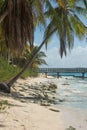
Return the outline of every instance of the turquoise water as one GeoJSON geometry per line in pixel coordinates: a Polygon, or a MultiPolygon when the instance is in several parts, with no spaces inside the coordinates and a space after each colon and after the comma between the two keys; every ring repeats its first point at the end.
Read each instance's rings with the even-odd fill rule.
{"type": "MultiPolygon", "coordinates": [[[[58,75],[63,76],[72,76],[81,77],[82,75],[82,73],[61,73],[58,75]]],[[[57,76],[57,73],[50,73],[47,75],[57,76]]],[[[84,77],[86,77],[87,79],[87,73],[85,73],[84,77]]]]}
{"type": "Polygon", "coordinates": [[[63,82],[59,82],[61,83],[61,87],[60,90],[59,88],[57,92],[59,97],[65,101],[61,102],[60,103],[60,104],[66,106],[64,105],[74,107],[82,109],[87,109],[87,78],[84,79],[84,80],[80,78],[77,78],[68,76],[64,79],[64,77],[63,76],[64,81],[63,79],[63,82]],[[64,85],[65,84],[67,85],[64,85]]]}

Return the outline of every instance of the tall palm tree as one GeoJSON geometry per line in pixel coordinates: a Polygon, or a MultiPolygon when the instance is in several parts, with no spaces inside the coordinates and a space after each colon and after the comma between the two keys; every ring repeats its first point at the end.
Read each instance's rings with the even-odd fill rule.
{"type": "Polygon", "coordinates": [[[57,33],[58,37],[60,40],[60,54],[62,58],[64,52],[65,54],[66,55],[67,51],[66,53],[67,46],[70,49],[72,49],[74,41],[74,35],[75,35],[80,39],[82,39],[85,35],[87,31],[87,27],[84,24],[80,19],[78,15],[78,11],[86,16],[87,10],[87,9],[83,8],[84,7],[77,6],[77,5],[74,0],[72,6],[70,1],[66,1],[66,3],[62,3],[58,4],[58,5],[55,9],[55,11],[54,9],[56,15],[53,15],[52,16],[50,8],[46,13],[46,15],[51,19],[44,34],[45,34],[44,37],[47,38],[46,41],[55,33],[57,33]]]}
{"type": "Polygon", "coordinates": [[[34,30],[35,28],[38,24],[45,25],[45,23],[43,7],[44,0],[43,1],[39,0],[34,1],[32,0],[1,0],[0,3],[0,23],[2,27],[3,32],[6,42],[7,47],[9,47],[11,51],[18,51],[16,52],[20,53],[22,52],[24,48],[27,43],[27,40],[29,43],[31,48],[33,47],[34,35],[34,30]]]}
{"type": "MultiPolygon", "coordinates": [[[[44,1],[43,2],[40,0],[35,1],[31,0],[3,0],[1,1],[0,16],[0,24],[2,24],[2,28],[5,38],[7,47],[9,47],[13,52],[14,50],[17,51],[19,53],[21,53],[27,42],[28,41],[32,50],[33,47],[34,33],[34,27],[41,22],[43,24],[45,24],[44,19],[43,10],[42,6],[44,1]]],[[[17,78],[23,73],[26,68],[26,65],[23,70],[14,78],[8,84],[2,83],[0,85],[0,89],[4,89],[8,92],[10,92],[10,87],[17,78]]]]}
{"type": "Polygon", "coordinates": [[[21,53],[23,49],[26,44],[27,41],[29,41],[31,47],[32,45],[33,47],[34,33],[33,16],[32,9],[32,0],[7,0],[7,2],[5,6],[6,9],[8,9],[8,14],[3,21],[2,26],[6,41],[7,47],[8,45],[10,49],[11,47],[11,50],[17,49],[15,50],[18,51],[18,53],[21,53]]]}
{"type": "Polygon", "coordinates": [[[37,54],[44,44],[45,43],[47,42],[48,38],[52,36],[54,34],[52,33],[58,32],[58,33],[60,40],[60,53],[62,57],[63,53],[67,54],[66,53],[66,44],[68,43],[69,48],[73,47],[72,46],[73,40],[72,35],[73,37],[73,33],[78,34],[79,37],[84,35],[86,33],[83,31],[83,27],[85,31],[85,26],[82,23],[80,19],[80,22],[78,18],[75,13],[75,15],[73,15],[75,0],[70,1],[68,0],[56,0],[52,2],[53,1],[45,0],[36,0],[36,7],[35,5],[35,1],[31,0],[27,1],[29,0],[6,0],[6,5],[5,3],[4,9],[5,9],[2,14],[3,14],[1,18],[0,16],[0,21],[3,21],[3,28],[7,44],[9,47],[14,49],[14,48],[18,50],[19,49],[20,51],[20,47],[22,47],[21,50],[22,50],[27,40],[29,40],[29,42],[31,46],[32,49],[33,45],[33,40],[34,26],[37,25],[38,21],[35,21],[36,23],[35,25],[34,22],[38,16],[39,18],[39,22],[40,20],[43,24],[44,16],[42,20],[40,16],[43,16],[42,10],[41,10],[43,6],[44,9],[44,5],[45,5],[46,9],[45,8],[46,12],[45,14],[50,20],[50,22],[48,26],[47,27],[44,38],[42,42],[36,51],[32,56],[30,60],[25,66],[21,72],[12,79],[6,84],[1,83],[0,87],[4,89],[5,88],[7,92],[10,92],[10,88],[12,85],[25,70],[28,66],[30,67],[37,54]],[[52,3],[56,3],[57,7],[53,6],[56,5],[52,3]],[[73,24],[76,23],[77,20],[78,24],[76,25],[73,24]],[[37,6],[39,10],[38,10],[36,14],[37,6]],[[35,8],[35,13],[31,13],[34,11],[35,8]],[[43,4],[40,3],[45,3],[43,4]],[[40,15],[37,14],[39,13],[40,15]],[[27,15],[27,20],[26,18],[27,15]],[[54,25],[55,22],[55,27],[54,25]],[[80,27],[81,24],[81,29],[80,27]],[[74,26],[74,30],[73,28],[74,26]],[[22,42],[22,46],[21,44],[22,42]]]}

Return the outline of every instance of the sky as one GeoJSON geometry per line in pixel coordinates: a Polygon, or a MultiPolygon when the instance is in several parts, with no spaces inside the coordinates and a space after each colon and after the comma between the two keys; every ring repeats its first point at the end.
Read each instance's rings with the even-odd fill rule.
{"type": "MultiPolygon", "coordinates": [[[[72,50],[67,52],[67,56],[63,56],[63,58],[60,57],[59,50],[59,42],[57,38],[55,37],[53,37],[49,44],[48,43],[48,47],[46,51],[45,46],[42,46],[44,47],[40,50],[43,51],[44,51],[47,57],[45,59],[48,65],[47,66],[45,65],[40,66],[43,67],[51,67],[49,68],[54,67],[59,68],[63,67],[64,68],[68,68],[72,67],[70,68],[77,67],[87,67],[87,41],[85,39],[81,41],[79,41],[76,37],[74,41],[74,46],[72,50]]],[[[35,44],[38,45],[41,43],[41,34],[38,34],[37,36],[38,40],[35,41],[35,44]]]]}
{"type": "MultiPolygon", "coordinates": [[[[54,35],[54,38],[53,36],[50,42],[49,42],[47,50],[46,51],[45,46],[40,50],[43,51],[44,51],[47,57],[45,59],[48,65],[46,66],[47,65],[43,65],[40,67],[44,67],[51,68],[53,67],[56,68],[54,67],[59,68],[69,68],[82,67],[86,67],[87,69],[87,41],[86,39],[80,40],[79,39],[75,37],[74,40],[74,46],[72,50],[69,52],[68,50],[67,56],[63,56],[63,58],[60,57],[59,50],[59,41],[56,35],[54,35]]],[[[35,33],[35,44],[38,45],[42,42],[43,36],[43,29],[41,32],[38,28],[35,33]]],[[[85,25],[87,24],[86,20],[82,17],[81,16],[81,20],[85,23],[85,25]]]]}

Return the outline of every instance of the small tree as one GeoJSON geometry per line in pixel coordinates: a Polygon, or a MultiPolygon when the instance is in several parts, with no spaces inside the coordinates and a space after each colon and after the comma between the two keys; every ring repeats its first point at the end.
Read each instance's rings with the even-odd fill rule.
{"type": "MultiPolygon", "coordinates": [[[[29,45],[27,45],[24,50],[22,56],[19,57],[17,56],[13,58],[13,64],[15,64],[21,67],[22,69],[29,60],[30,62],[30,60],[32,56],[36,51],[38,48],[38,46],[33,46],[32,50],[31,50],[29,45]]],[[[32,64],[30,68],[37,68],[40,67],[38,66],[43,64],[47,65],[46,61],[42,58],[45,58],[46,57],[45,53],[42,51],[40,51],[37,55],[35,59],[34,59],[32,64]]]]}

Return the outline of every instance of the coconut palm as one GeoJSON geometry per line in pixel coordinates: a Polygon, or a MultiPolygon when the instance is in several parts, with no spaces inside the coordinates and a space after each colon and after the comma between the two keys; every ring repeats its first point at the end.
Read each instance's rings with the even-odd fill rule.
{"type": "MultiPolygon", "coordinates": [[[[28,60],[29,62],[32,56],[34,52],[35,53],[38,48],[38,46],[34,46],[32,50],[31,50],[29,45],[27,45],[24,50],[22,55],[19,57],[17,56],[13,58],[13,64],[17,65],[22,68],[24,67],[28,60]]],[[[41,64],[47,65],[46,61],[44,59],[46,56],[44,52],[43,51],[39,51],[39,52],[36,57],[33,61],[33,62],[30,68],[32,69],[33,68],[34,69],[39,67],[39,65],[43,65],[41,64]]]]}
{"type": "MultiPolygon", "coordinates": [[[[34,32],[34,27],[41,22],[43,25],[44,23],[44,19],[43,10],[42,6],[44,1],[43,2],[40,0],[35,1],[29,0],[2,0],[1,8],[0,13],[0,22],[2,25],[3,30],[6,42],[7,47],[9,47],[13,52],[14,50],[17,51],[19,53],[21,53],[24,47],[27,42],[28,41],[32,50],[33,46],[34,32]]],[[[27,66],[27,64],[22,71],[6,85],[6,84],[1,83],[0,88],[0,89],[4,89],[4,85],[8,93],[10,91],[10,87],[17,78],[23,73],[27,66]]]]}
{"type": "Polygon", "coordinates": [[[5,37],[7,46],[10,46],[8,47],[12,49],[10,50],[14,50],[14,49],[20,53],[21,53],[23,49],[26,44],[27,40],[28,42],[29,40],[30,46],[33,46],[34,34],[33,16],[32,11],[32,2],[31,0],[27,1],[29,0],[8,0],[5,6],[6,10],[8,7],[8,14],[4,19],[2,25],[3,23],[3,30],[5,37]]]}
{"type": "MultiPolygon", "coordinates": [[[[33,61],[32,66],[31,64],[31,68],[38,68],[40,64],[41,65],[43,64],[46,65],[48,64],[46,62],[43,58],[47,57],[46,56],[46,55],[43,51],[39,51],[36,57],[33,61]]],[[[24,58],[25,56],[26,62],[30,60],[33,54],[38,50],[38,46],[34,46],[31,52],[31,49],[26,48],[25,52],[24,50],[24,56],[23,54],[24,58]]]]}
{"type": "Polygon", "coordinates": [[[62,58],[63,54],[64,52],[66,56],[66,51],[67,47],[70,49],[72,49],[74,41],[74,35],[75,35],[80,39],[81,39],[85,36],[87,29],[86,27],[80,19],[78,15],[78,11],[83,14],[86,15],[87,11],[87,10],[83,8],[76,5],[75,2],[71,5],[71,2],[67,1],[64,5],[61,3],[55,8],[55,14],[57,15],[53,15],[49,12],[51,12],[51,10],[48,10],[46,13],[46,15],[50,17],[51,20],[50,21],[45,32],[45,33],[44,37],[48,39],[45,40],[47,40],[55,33],[57,33],[58,37],[60,40],[60,54],[62,58]]]}
{"type": "Polygon", "coordinates": [[[85,33],[85,27],[81,21],[77,16],[76,13],[74,16],[73,14],[75,2],[75,0],[54,0],[53,2],[48,0],[36,0],[36,7],[35,5],[35,1],[31,0],[27,1],[29,0],[5,0],[6,4],[4,4],[4,11],[2,11],[2,15],[0,17],[0,21],[2,21],[3,25],[3,30],[4,32],[7,45],[8,46],[12,49],[13,47],[13,49],[22,51],[26,43],[28,40],[32,49],[33,47],[34,26],[36,26],[38,22],[39,23],[36,19],[38,17],[41,22],[41,23],[45,23],[41,21],[45,20],[44,19],[42,11],[42,7],[43,7],[43,9],[45,4],[46,9],[45,15],[50,19],[50,22],[46,29],[44,38],[42,42],[36,51],[32,56],[29,62],[24,66],[23,70],[6,84],[1,83],[0,88],[4,89],[5,88],[7,92],[10,92],[10,88],[12,85],[19,77],[25,70],[28,67],[30,67],[37,55],[39,51],[42,47],[47,41],[53,34],[53,33],[58,32],[58,33],[60,40],[60,53],[62,57],[63,53],[67,54],[66,53],[66,47],[67,43],[70,49],[72,46],[73,40],[72,35],[73,37],[73,33],[78,34],[79,37],[84,35],[85,33]],[[76,25],[73,24],[76,23],[77,20],[78,24],[76,25]],[[56,3],[56,7],[54,6],[55,4],[53,4],[54,2],[56,3]],[[34,19],[35,21],[37,23],[34,23],[34,19]],[[44,4],[40,4],[43,3],[45,3],[44,4]],[[32,12],[34,11],[35,13],[32,12]],[[37,14],[39,13],[40,15],[37,14]],[[55,22],[55,27],[54,25],[55,22]],[[81,29],[80,27],[81,24],[81,29]],[[84,27],[84,32],[83,30],[84,27]],[[37,8],[38,6],[38,10],[37,8]],[[74,30],[73,28],[74,26],[74,30]],[[81,30],[81,34],[80,32],[81,30]],[[21,46],[21,50],[20,48],[21,46]]]}

